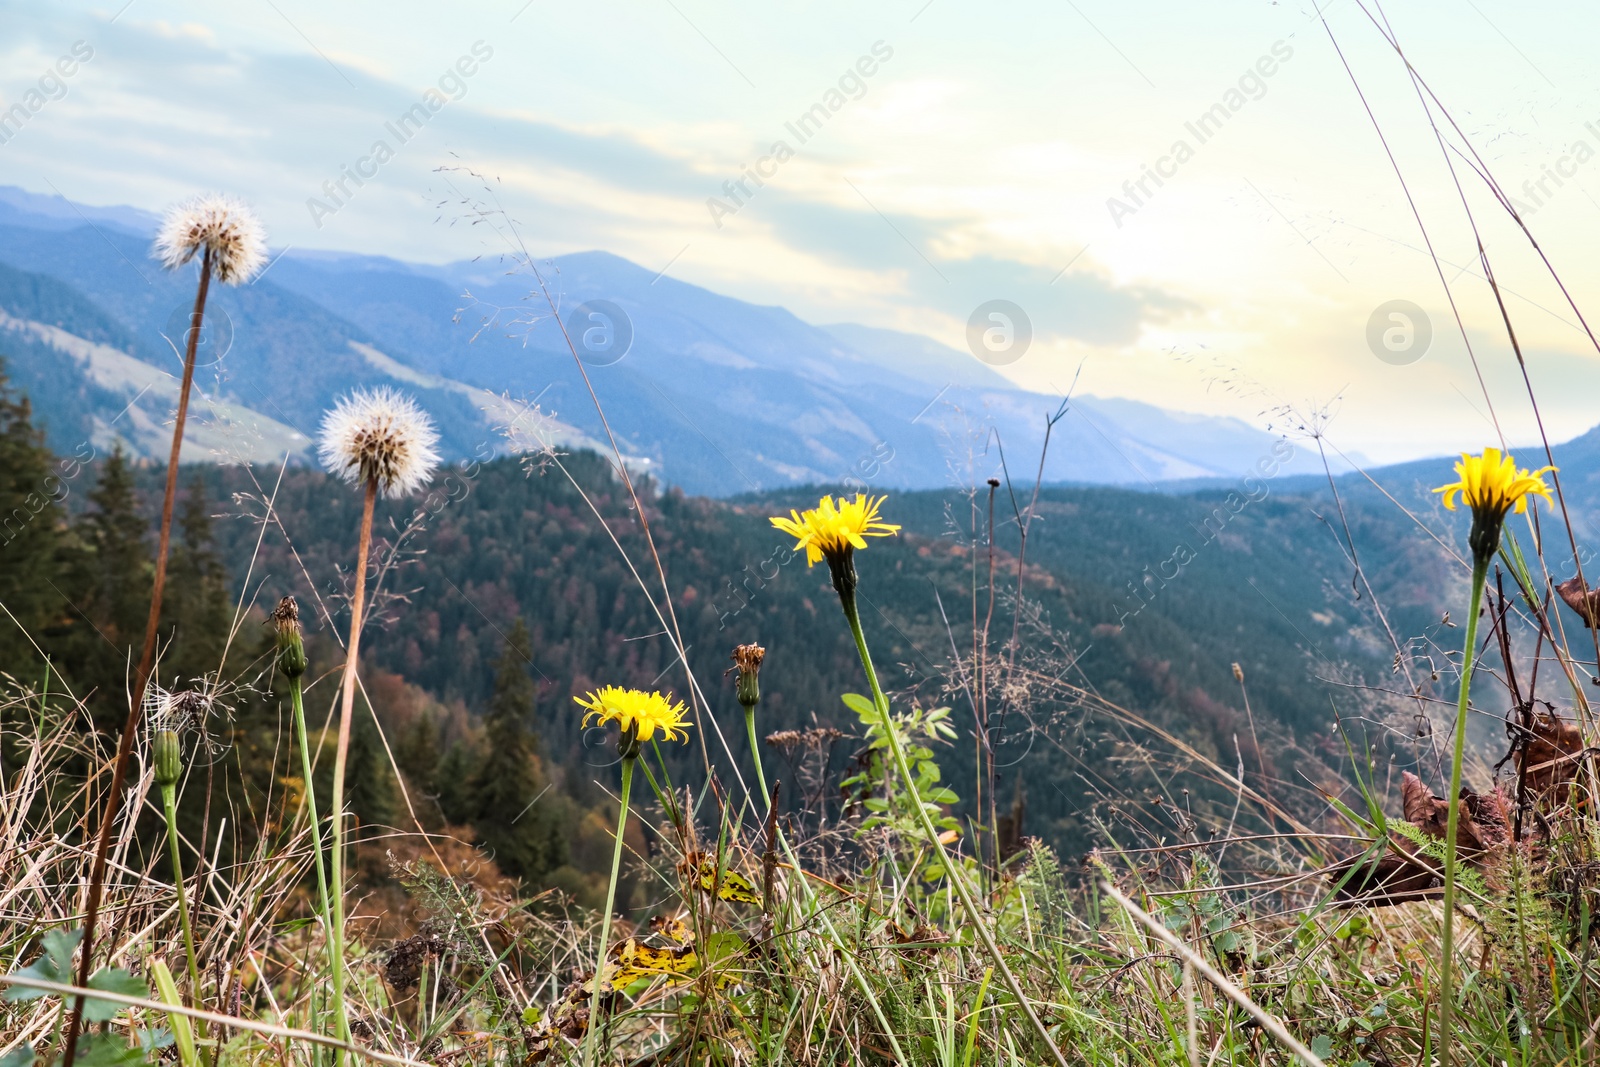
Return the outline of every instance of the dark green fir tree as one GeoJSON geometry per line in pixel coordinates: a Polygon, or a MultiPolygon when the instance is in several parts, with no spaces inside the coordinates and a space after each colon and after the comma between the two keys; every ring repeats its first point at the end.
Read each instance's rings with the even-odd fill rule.
{"type": "Polygon", "coordinates": [[[62,595],[64,526],[60,503],[71,489],[43,444],[43,433],[34,426],[29,401],[14,394],[0,369],[0,600],[14,619],[0,619],[0,670],[17,678],[42,681],[45,664],[33,643],[65,618],[70,610],[62,595]]]}
{"type": "Polygon", "coordinates": [[[371,836],[372,828],[395,825],[397,809],[397,791],[389,756],[371,711],[363,700],[359,702],[352,724],[347,769],[347,799],[348,809],[361,829],[361,837],[371,836]]]}
{"type": "Polygon", "coordinates": [[[162,684],[170,688],[192,687],[221,668],[233,615],[227,572],[216,552],[210,507],[203,480],[197,475],[187,488],[178,516],[179,536],[169,563],[163,611],[163,654],[160,669],[162,684]]]}
{"type": "Polygon", "coordinates": [[[148,617],[154,563],[148,537],[149,524],[139,505],[133,473],[119,443],[105,462],[89,498],[92,507],[76,524],[81,551],[76,558],[72,584],[74,621],[67,640],[67,658],[80,695],[89,694],[89,706],[99,729],[115,731],[125,719],[131,660],[139,654],[148,617]]]}
{"type": "Polygon", "coordinates": [[[485,719],[485,743],[482,758],[471,779],[472,824],[483,847],[492,853],[502,871],[513,877],[533,881],[566,859],[553,854],[550,820],[551,804],[542,804],[544,784],[537,760],[537,739],[531,728],[536,695],[528,670],[529,631],[519,618],[508,637],[496,668],[495,687],[485,719]]]}

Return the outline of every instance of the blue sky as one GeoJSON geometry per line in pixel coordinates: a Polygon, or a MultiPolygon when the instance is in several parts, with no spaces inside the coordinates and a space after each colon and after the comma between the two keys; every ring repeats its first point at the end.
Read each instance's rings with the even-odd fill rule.
{"type": "MultiPolygon", "coordinates": [[[[0,184],[154,211],[200,188],[238,193],[257,205],[276,247],[347,249],[433,263],[498,251],[458,205],[471,180],[449,166],[488,174],[539,255],[601,248],[735,297],[787,306],[811,322],[852,321],[919,332],[961,348],[972,309],[996,297],[1023,306],[1037,330],[1033,347],[1004,372],[1033,389],[1063,388],[1082,367],[1081,389],[1268,423],[1273,407],[1333,408],[1332,440],[1384,460],[1495,442],[1496,430],[1438,273],[1362,102],[1313,9],[1290,0],[1125,3],[773,2],[756,8],[695,0],[314,4],[301,0],[239,0],[228,5],[114,0],[107,3],[0,4],[0,109],[44,101],[0,151],[0,184]],[[1398,298],[1420,305],[1434,327],[1423,359],[1400,367],[1378,360],[1365,338],[1373,309],[1398,298]],[[428,122],[404,144],[385,125],[421,103],[428,122]],[[94,54],[58,83],[46,73],[81,40],[94,54]],[[789,128],[818,104],[828,119],[803,141],[789,128]],[[372,175],[338,190],[342,166],[372,175]],[[381,139],[394,156],[378,165],[371,152],[381,139]]],[[[1600,149],[1595,10],[1538,0],[1388,3],[1394,33],[1503,185],[1534,209],[1526,219],[1580,302],[1596,292],[1600,165],[1575,147],[1600,149]],[[1544,167],[1569,171],[1558,187],[1544,167]]],[[[1436,247],[1504,435],[1514,443],[1533,439],[1531,413],[1450,174],[1402,68],[1356,0],[1333,0],[1326,18],[1395,154],[1436,247]]],[[[1458,166],[1529,359],[1548,427],[1560,438],[1599,423],[1595,350],[1538,262],[1468,169],[1458,166]]]]}

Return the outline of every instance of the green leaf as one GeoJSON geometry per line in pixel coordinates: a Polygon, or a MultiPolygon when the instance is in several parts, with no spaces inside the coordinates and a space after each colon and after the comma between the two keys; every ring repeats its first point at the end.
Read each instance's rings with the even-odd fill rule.
{"type": "MultiPolygon", "coordinates": [[[[197,1067],[199,1061],[195,1048],[193,1031],[188,1016],[168,1012],[168,1018],[179,1053],[179,1058],[183,1067],[197,1067]]],[[[160,958],[151,962],[151,975],[159,994],[159,999],[167,1004],[176,1006],[182,1003],[176,984],[165,961],[160,958]]]]}
{"type": "MultiPolygon", "coordinates": [[[[148,998],[149,990],[145,984],[125,970],[118,968],[102,968],[91,977],[88,984],[89,988],[131,997],[148,998]]],[[[94,1022],[108,1021],[124,1008],[122,1004],[94,998],[84,998],[84,1019],[94,1022]]]]}
{"type": "Polygon", "coordinates": [[[750,945],[746,938],[740,933],[724,931],[708,935],[702,952],[703,966],[712,966],[736,959],[748,952],[750,945]]]}
{"type": "Polygon", "coordinates": [[[847,693],[841,696],[842,701],[850,710],[855,711],[865,722],[878,719],[877,709],[870,699],[859,694],[847,693]]]}
{"type": "Polygon", "coordinates": [[[1313,1038],[1309,1045],[1312,1052],[1323,1060],[1329,1059],[1333,1053],[1333,1039],[1324,1033],[1313,1038]]]}
{"type": "MultiPolygon", "coordinates": [[[[83,934],[81,928],[68,931],[50,930],[41,939],[42,953],[32,964],[14,973],[14,977],[29,978],[60,984],[72,984],[72,955],[83,934]]],[[[8,988],[4,995],[5,1000],[14,1002],[31,1000],[46,995],[45,991],[30,987],[13,985],[8,988]]]]}
{"type": "Polygon", "coordinates": [[[38,1059],[32,1047],[23,1046],[13,1050],[0,1058],[0,1067],[30,1067],[38,1059]]]}
{"type": "Polygon", "coordinates": [[[158,1050],[172,1046],[176,1041],[171,1029],[164,1027],[157,1028],[143,1028],[136,1031],[142,1049],[148,1058],[158,1050]]]}
{"type": "Polygon", "coordinates": [[[523,1023],[528,1026],[536,1026],[542,1021],[543,1013],[540,1008],[535,1005],[530,1005],[523,1010],[521,1017],[523,1023]]]}
{"type": "Polygon", "coordinates": [[[76,1062],[87,1067],[142,1067],[146,1063],[143,1049],[130,1046],[121,1035],[110,1033],[84,1034],[80,1039],[80,1044],[76,1062]]]}

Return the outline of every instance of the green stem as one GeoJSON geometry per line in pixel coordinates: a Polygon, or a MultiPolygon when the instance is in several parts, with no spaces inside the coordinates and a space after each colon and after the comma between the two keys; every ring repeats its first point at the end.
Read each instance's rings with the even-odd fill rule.
{"type": "Polygon", "coordinates": [[[303,702],[302,683],[299,676],[291,678],[291,694],[293,721],[300,753],[306,803],[313,843],[314,863],[318,889],[319,913],[326,927],[331,921],[329,896],[319,812],[315,792],[312,762],[309,747],[303,702]]]}
{"type": "Polygon", "coordinates": [[[592,1067],[595,1035],[599,1027],[599,1013],[600,991],[604,973],[616,888],[618,882],[634,767],[636,758],[631,757],[623,759],[622,772],[621,802],[615,839],[611,872],[601,930],[597,962],[593,977],[588,1026],[585,1041],[583,1063],[586,1067],[592,1067]]]}
{"type": "Polygon", "coordinates": [[[745,705],[744,710],[748,739],[763,800],[770,808],[771,800],[771,795],[766,782],[760,750],[758,746],[755,725],[755,705],[745,705]]]}
{"type": "Polygon", "coordinates": [[[312,761],[309,748],[303,701],[302,681],[299,675],[290,678],[293,723],[299,748],[307,809],[309,816],[318,893],[319,915],[323,922],[329,950],[330,972],[334,970],[332,920],[320,820],[315,793],[312,761]]]}
{"type": "Polygon", "coordinates": [[[1441,1067],[1450,1067],[1451,1021],[1453,993],[1454,915],[1456,888],[1456,853],[1468,707],[1475,656],[1480,603],[1483,597],[1489,557],[1475,559],[1472,575],[1472,591],[1464,646],[1455,730],[1445,843],[1443,917],[1438,1054],[1441,1067]]]}
{"type": "Polygon", "coordinates": [[[170,856],[191,985],[190,996],[192,1002],[197,1006],[200,1001],[200,982],[182,869],[176,815],[175,784],[166,784],[161,786],[163,805],[167,826],[170,856]]]}
{"type": "Polygon", "coordinates": [[[977,902],[959,869],[948,854],[930,817],[911,772],[896,729],[890,717],[888,701],[881,688],[861,626],[853,588],[848,591],[839,589],[841,602],[861,659],[897,770],[911,796],[913,807],[931,846],[939,856],[942,865],[986,951],[991,958],[1013,996],[1048,1049],[1058,1067],[1067,1067],[1066,1061],[1004,958],[984,921],[977,902]]]}

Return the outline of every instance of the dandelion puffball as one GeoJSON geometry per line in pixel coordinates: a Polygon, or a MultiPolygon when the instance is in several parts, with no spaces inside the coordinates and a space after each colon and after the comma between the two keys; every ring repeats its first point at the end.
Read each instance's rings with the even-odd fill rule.
{"type": "Polygon", "coordinates": [[[373,390],[358,390],[341,399],[323,418],[319,446],[319,458],[330,472],[355,485],[376,479],[378,491],[391,499],[404,496],[428,483],[440,459],[436,449],[439,438],[431,420],[412,399],[386,386],[373,390]]]}
{"type": "Polygon", "coordinates": [[[168,211],[163,220],[152,253],[167,270],[175,270],[192,260],[196,254],[209,251],[215,276],[223,283],[237,285],[247,283],[260,272],[266,261],[266,249],[263,229],[250,208],[238,199],[222,195],[209,194],[191,198],[168,211]]]}

